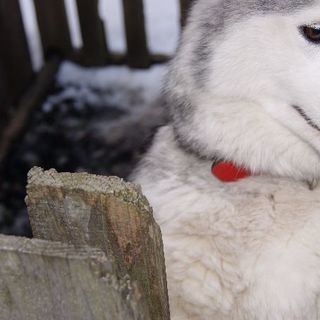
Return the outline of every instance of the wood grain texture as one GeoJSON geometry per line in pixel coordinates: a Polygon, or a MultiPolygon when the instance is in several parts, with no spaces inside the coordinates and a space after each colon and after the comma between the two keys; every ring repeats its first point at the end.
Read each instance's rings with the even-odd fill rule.
{"type": "Polygon", "coordinates": [[[141,299],[140,293],[127,278],[119,279],[115,274],[114,262],[106,258],[105,253],[100,250],[85,246],[76,248],[73,246],[61,243],[4,236],[0,235],[0,301],[1,319],[10,320],[42,319],[51,320],[149,320],[148,316],[140,303],[141,299]]]}
{"type": "Polygon", "coordinates": [[[35,237],[48,240],[71,243],[76,246],[88,245],[99,248],[105,252],[109,258],[115,259],[118,276],[129,275],[132,281],[136,281],[138,287],[149,311],[151,320],[169,319],[169,313],[164,260],[161,232],[153,217],[151,209],[146,199],[141,193],[138,187],[115,177],[107,177],[85,174],[58,173],[54,170],[44,171],[38,167],[29,171],[26,203],[27,202],[32,229],[35,237]]]}
{"type": "Polygon", "coordinates": [[[124,19],[125,25],[126,36],[127,44],[127,62],[129,66],[136,68],[146,68],[150,66],[150,60],[149,51],[147,45],[147,40],[145,28],[145,22],[143,0],[123,0],[124,19]]]}

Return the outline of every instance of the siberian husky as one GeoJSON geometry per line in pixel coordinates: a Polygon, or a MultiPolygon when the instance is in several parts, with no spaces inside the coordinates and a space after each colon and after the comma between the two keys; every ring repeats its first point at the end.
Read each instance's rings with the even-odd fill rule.
{"type": "Polygon", "coordinates": [[[195,0],[177,53],[171,64],[165,87],[165,95],[170,108],[170,121],[165,127],[160,128],[151,147],[133,175],[133,180],[140,185],[154,209],[154,215],[162,230],[165,253],[171,314],[173,320],[320,320],[320,190],[317,186],[320,175],[320,1],[294,0],[195,0]]]}

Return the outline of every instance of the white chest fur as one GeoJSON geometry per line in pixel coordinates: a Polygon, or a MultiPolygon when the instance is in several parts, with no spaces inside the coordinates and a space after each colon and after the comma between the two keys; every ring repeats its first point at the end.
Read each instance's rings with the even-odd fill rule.
{"type": "Polygon", "coordinates": [[[155,217],[161,228],[164,242],[172,320],[204,320],[220,319],[237,320],[318,319],[317,297],[320,293],[320,188],[311,191],[305,183],[284,179],[259,176],[250,178],[231,184],[221,183],[210,174],[210,162],[199,160],[179,149],[174,141],[171,129],[167,127],[162,129],[145,159],[136,174],[135,181],[140,184],[154,209],[155,217]]]}

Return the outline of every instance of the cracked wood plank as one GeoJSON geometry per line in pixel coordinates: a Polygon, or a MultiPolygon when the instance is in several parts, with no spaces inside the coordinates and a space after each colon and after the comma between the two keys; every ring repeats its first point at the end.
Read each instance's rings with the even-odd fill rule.
{"type": "Polygon", "coordinates": [[[105,253],[100,250],[86,246],[78,247],[62,243],[0,235],[0,301],[1,319],[12,320],[38,319],[55,320],[150,320],[141,301],[140,291],[125,277],[120,279],[116,276],[114,262],[106,257],[105,253]]]}

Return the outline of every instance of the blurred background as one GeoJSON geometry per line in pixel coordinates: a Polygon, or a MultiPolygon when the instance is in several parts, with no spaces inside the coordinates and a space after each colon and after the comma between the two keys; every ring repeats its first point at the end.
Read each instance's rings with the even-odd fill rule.
{"type": "Polygon", "coordinates": [[[157,127],[166,122],[165,103],[161,96],[162,82],[167,70],[167,63],[176,50],[184,21],[191,1],[186,0],[0,0],[0,217],[0,233],[24,236],[31,236],[25,203],[27,173],[32,166],[40,166],[46,169],[55,168],[59,171],[86,172],[107,175],[115,175],[126,178],[139,160],[150,142],[157,127]]]}

